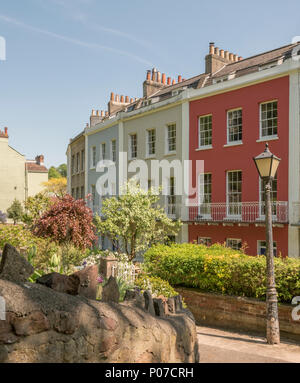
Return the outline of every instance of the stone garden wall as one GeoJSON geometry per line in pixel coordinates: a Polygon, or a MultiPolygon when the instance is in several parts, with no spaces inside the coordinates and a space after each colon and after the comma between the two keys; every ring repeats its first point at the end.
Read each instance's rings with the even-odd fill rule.
{"type": "MultiPolygon", "coordinates": [[[[0,269],[0,294],[6,302],[6,320],[0,320],[0,362],[41,362],[45,363],[78,362],[123,362],[127,363],[144,362],[197,362],[199,357],[195,323],[192,314],[187,310],[183,309],[180,298],[168,300],[163,298],[153,300],[147,291],[143,296],[139,291],[128,292],[125,301],[120,304],[110,300],[116,299],[116,294],[112,291],[115,281],[111,278],[105,295],[106,303],[79,294],[75,287],[82,281],[82,276],[62,278],[54,274],[42,279],[39,283],[32,284],[25,281],[32,270],[11,246],[4,249],[0,269]]],[[[83,289],[90,287],[81,283],[83,289]]]]}

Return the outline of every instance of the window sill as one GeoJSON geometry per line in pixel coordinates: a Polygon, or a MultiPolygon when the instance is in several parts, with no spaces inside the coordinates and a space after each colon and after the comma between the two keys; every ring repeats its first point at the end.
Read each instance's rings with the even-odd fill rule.
{"type": "Polygon", "coordinates": [[[147,160],[148,159],[155,159],[156,157],[156,155],[154,154],[152,155],[148,155],[144,158],[147,160]]]}
{"type": "Polygon", "coordinates": [[[171,152],[165,153],[164,157],[165,156],[171,156],[176,155],[176,151],[171,152]]]}
{"type": "Polygon", "coordinates": [[[207,146],[200,147],[194,150],[196,151],[200,151],[213,149],[213,146],[211,145],[207,146]]]}
{"type": "Polygon", "coordinates": [[[90,170],[95,170],[97,168],[95,167],[91,167],[90,170]]]}
{"type": "Polygon", "coordinates": [[[263,142],[275,140],[277,140],[280,138],[277,136],[269,136],[267,137],[268,136],[261,138],[255,141],[258,142],[263,142]]]}
{"type": "Polygon", "coordinates": [[[225,147],[229,147],[243,145],[243,142],[239,141],[236,142],[228,143],[222,146],[225,147]]]}

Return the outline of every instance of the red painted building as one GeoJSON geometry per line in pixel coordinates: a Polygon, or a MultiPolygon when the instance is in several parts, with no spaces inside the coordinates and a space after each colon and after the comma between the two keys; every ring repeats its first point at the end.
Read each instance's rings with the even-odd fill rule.
{"type": "MultiPolygon", "coordinates": [[[[296,202],[290,200],[291,193],[289,189],[296,186],[299,190],[298,173],[292,174],[296,169],[291,169],[291,161],[289,157],[292,135],[290,131],[290,115],[299,112],[299,108],[294,109],[289,97],[294,94],[291,88],[292,76],[291,68],[279,71],[281,51],[274,59],[277,65],[264,68],[264,57],[255,57],[256,71],[244,69],[253,67],[253,58],[237,62],[220,69],[215,79],[211,75],[209,86],[190,95],[189,112],[189,157],[193,164],[193,170],[197,160],[204,160],[204,175],[193,173],[191,182],[198,187],[198,206],[189,208],[189,241],[208,244],[220,242],[239,249],[243,244],[247,246],[246,252],[250,255],[263,254],[265,250],[264,199],[264,188],[252,158],[263,152],[267,142],[271,151],[282,159],[277,174],[277,178],[273,183],[273,216],[274,226],[273,230],[276,253],[287,257],[289,253],[289,243],[299,236],[298,228],[291,228],[291,204],[296,202]],[[246,72],[239,75],[239,70],[246,72]],[[291,185],[295,179],[295,186],[291,185]]],[[[299,244],[292,243],[291,248],[298,248],[299,244]]],[[[293,120],[291,129],[295,129],[295,124],[293,120]]],[[[296,154],[292,151],[293,159],[296,154]]]]}

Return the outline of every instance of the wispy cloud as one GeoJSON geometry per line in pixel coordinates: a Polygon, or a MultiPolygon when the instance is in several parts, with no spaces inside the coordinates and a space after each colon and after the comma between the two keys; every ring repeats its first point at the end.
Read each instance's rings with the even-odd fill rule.
{"type": "Polygon", "coordinates": [[[109,27],[103,25],[98,23],[92,22],[87,12],[83,11],[81,7],[88,7],[92,8],[95,0],[51,0],[52,3],[59,6],[67,11],[67,15],[87,28],[99,32],[104,32],[113,35],[118,36],[131,41],[135,43],[149,48],[153,48],[153,45],[148,42],[133,35],[117,29],[109,27]]]}
{"type": "Polygon", "coordinates": [[[103,50],[120,55],[126,56],[148,66],[155,66],[151,62],[143,58],[129,52],[108,46],[103,45],[96,43],[88,42],[76,39],[70,37],[46,30],[38,28],[28,24],[26,24],[16,19],[7,16],[0,13],[0,20],[24,29],[30,30],[37,33],[49,36],[50,37],[64,41],[71,44],[76,45],[95,50],[103,50]]]}

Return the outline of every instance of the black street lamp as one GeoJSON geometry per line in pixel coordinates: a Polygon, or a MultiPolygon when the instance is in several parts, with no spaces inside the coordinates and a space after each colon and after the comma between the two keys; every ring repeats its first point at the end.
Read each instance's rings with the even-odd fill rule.
{"type": "Polygon", "coordinates": [[[281,160],[270,152],[268,145],[267,143],[265,151],[258,156],[253,158],[260,176],[265,182],[265,208],[266,230],[266,252],[267,274],[267,290],[266,294],[267,316],[267,342],[270,344],[280,344],[280,335],[278,315],[278,304],[276,287],[275,283],[274,262],[273,237],[272,226],[272,217],[271,194],[271,182],[274,178],[281,160]]]}

